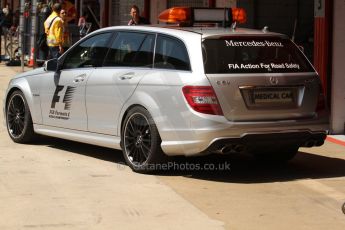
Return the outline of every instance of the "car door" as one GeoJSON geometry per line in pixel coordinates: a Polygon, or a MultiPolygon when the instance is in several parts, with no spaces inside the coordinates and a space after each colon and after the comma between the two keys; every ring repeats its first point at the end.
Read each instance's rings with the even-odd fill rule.
{"type": "Polygon", "coordinates": [[[153,50],[155,42],[155,35],[141,32],[118,31],[109,51],[102,67],[98,67],[92,73],[87,83],[86,94],[86,103],[88,114],[88,131],[111,135],[118,135],[117,131],[119,122],[119,115],[123,105],[133,93],[139,82],[145,74],[151,71],[153,60],[153,50]]]}
{"type": "Polygon", "coordinates": [[[41,86],[41,104],[43,120],[43,124],[46,125],[77,130],[87,131],[87,113],[85,103],[85,89],[86,83],[90,75],[104,60],[104,54],[107,50],[107,44],[112,34],[111,32],[94,35],[88,38],[69,50],[67,54],[60,59],[62,67],[59,71],[53,73],[42,79],[41,86]]]}

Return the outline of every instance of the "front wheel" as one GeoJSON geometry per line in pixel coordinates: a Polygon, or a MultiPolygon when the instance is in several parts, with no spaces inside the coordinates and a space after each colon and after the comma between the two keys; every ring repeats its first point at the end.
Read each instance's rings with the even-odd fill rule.
{"type": "Polygon", "coordinates": [[[13,141],[19,143],[27,143],[31,141],[35,136],[33,129],[33,125],[30,111],[26,100],[22,92],[16,89],[11,95],[8,101],[6,108],[6,119],[7,129],[10,136],[13,141]]]}
{"type": "Polygon", "coordinates": [[[147,172],[158,171],[160,168],[160,163],[164,163],[167,157],[163,152],[160,146],[161,140],[156,126],[151,116],[147,110],[142,107],[137,106],[131,109],[126,116],[122,130],[122,144],[123,154],[125,159],[127,163],[133,171],[146,173],[147,172]]]}

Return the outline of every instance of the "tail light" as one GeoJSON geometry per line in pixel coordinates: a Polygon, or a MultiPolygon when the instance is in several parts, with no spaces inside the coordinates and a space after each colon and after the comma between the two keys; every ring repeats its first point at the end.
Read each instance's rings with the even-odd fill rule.
{"type": "Polygon", "coordinates": [[[212,87],[213,86],[184,86],[182,90],[185,97],[188,103],[195,111],[206,114],[217,115],[223,115],[223,113],[218,101],[217,97],[212,87]]]}

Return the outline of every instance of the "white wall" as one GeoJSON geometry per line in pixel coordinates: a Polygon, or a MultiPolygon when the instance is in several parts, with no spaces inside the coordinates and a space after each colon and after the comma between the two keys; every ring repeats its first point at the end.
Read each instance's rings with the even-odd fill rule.
{"type": "Polygon", "coordinates": [[[236,7],[237,0],[216,0],[216,7],[221,7],[219,8],[226,7],[236,7]]]}
{"type": "Polygon", "coordinates": [[[332,85],[331,120],[331,128],[333,134],[345,134],[344,125],[345,127],[345,13],[345,0],[334,0],[334,8],[333,27],[333,31],[332,70],[332,85]]]}
{"type": "Polygon", "coordinates": [[[163,10],[167,9],[167,0],[151,0],[150,3],[150,20],[151,24],[158,24],[158,16],[163,10]]]}

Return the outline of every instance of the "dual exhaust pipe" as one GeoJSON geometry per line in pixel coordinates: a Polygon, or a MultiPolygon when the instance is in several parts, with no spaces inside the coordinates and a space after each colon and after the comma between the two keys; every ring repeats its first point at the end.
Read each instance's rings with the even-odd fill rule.
{"type": "MultiPolygon", "coordinates": [[[[229,145],[225,145],[218,151],[222,154],[237,153],[241,153],[246,151],[246,146],[242,144],[227,144],[229,145]]],[[[308,147],[321,146],[324,144],[324,140],[322,139],[317,140],[315,139],[310,139],[306,141],[299,147],[308,147]]]]}
{"type": "Polygon", "coordinates": [[[221,154],[237,153],[241,153],[245,151],[246,150],[246,146],[241,144],[228,144],[230,145],[226,145],[221,148],[220,151],[221,154]]]}
{"type": "Polygon", "coordinates": [[[301,147],[309,147],[320,146],[324,144],[324,140],[319,140],[309,139],[311,140],[307,140],[301,147]]]}

